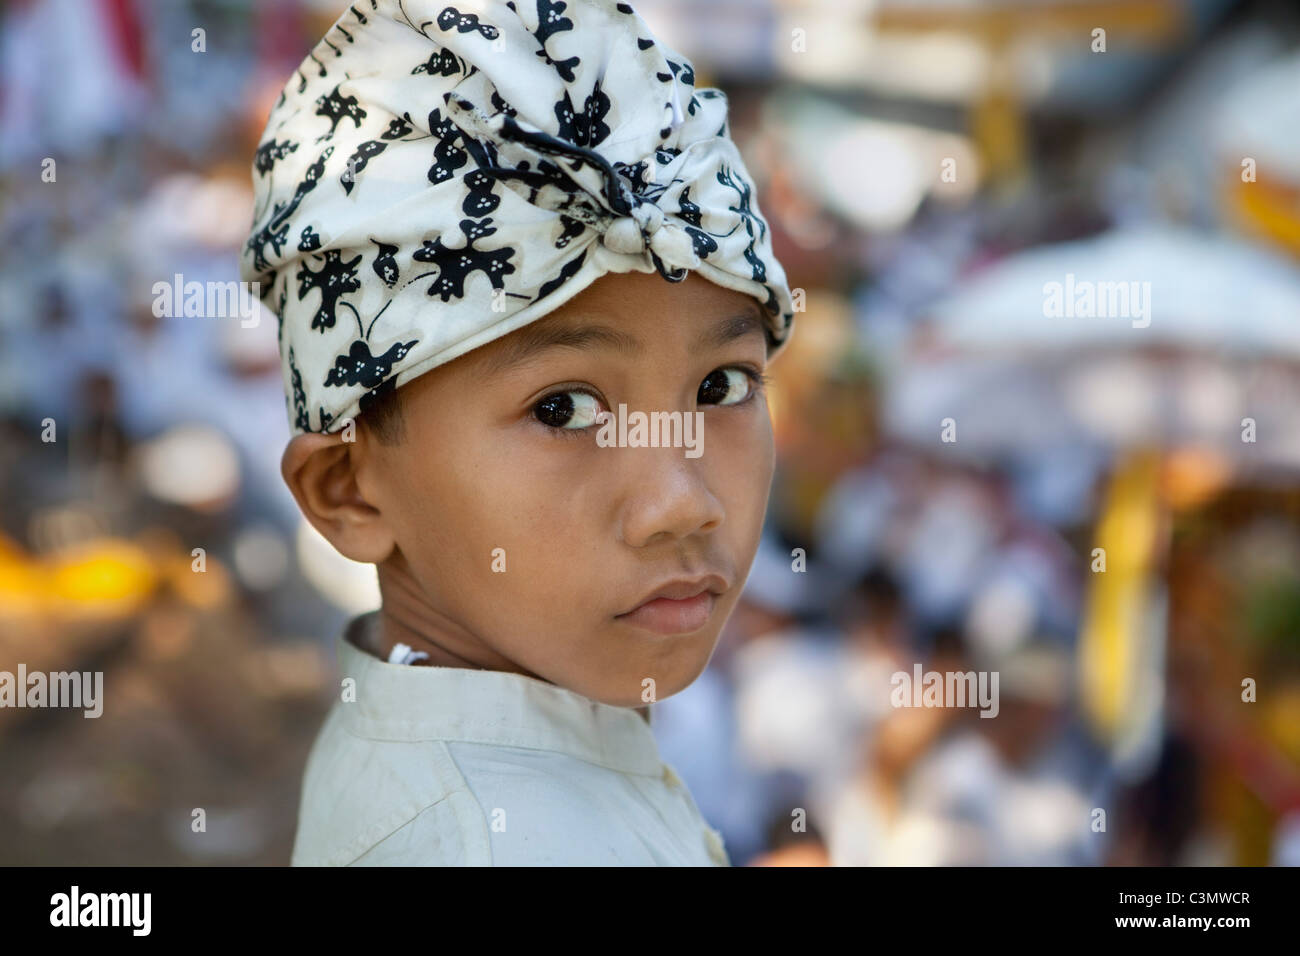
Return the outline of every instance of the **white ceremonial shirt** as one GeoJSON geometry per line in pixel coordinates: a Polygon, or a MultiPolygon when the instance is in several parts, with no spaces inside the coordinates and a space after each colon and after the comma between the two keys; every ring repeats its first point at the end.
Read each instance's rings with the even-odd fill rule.
{"type": "Polygon", "coordinates": [[[343,686],[313,745],[305,768],[292,866],[374,865],[637,865],[730,866],[721,835],[704,821],[687,787],[661,758],[650,726],[635,709],[607,705],[536,678],[505,672],[389,663],[363,648],[377,648],[377,611],[353,618],[336,642],[341,676],[356,683],[343,686]]]}

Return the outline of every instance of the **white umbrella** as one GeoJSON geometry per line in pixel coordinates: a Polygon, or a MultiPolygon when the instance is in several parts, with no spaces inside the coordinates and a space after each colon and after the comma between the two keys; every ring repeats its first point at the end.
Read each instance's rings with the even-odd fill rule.
{"type": "Polygon", "coordinates": [[[886,387],[885,422],[891,432],[959,455],[981,457],[1071,445],[1114,449],[1143,443],[1190,444],[1213,448],[1233,461],[1300,468],[1300,269],[1268,250],[1236,241],[1157,227],[1039,248],[990,266],[933,310],[932,347],[916,352],[886,387]],[[947,437],[941,432],[944,419],[953,419],[947,437]]]}
{"type": "Polygon", "coordinates": [[[1090,346],[1112,346],[1126,350],[1165,346],[1226,352],[1243,356],[1300,358],[1300,269],[1270,249],[1237,240],[1168,227],[1154,227],[1110,233],[1101,237],[1040,247],[1011,257],[984,270],[931,312],[943,342],[957,349],[1038,349],[1056,352],[1090,346]]]}
{"type": "Polygon", "coordinates": [[[1246,156],[1255,159],[1262,175],[1278,176],[1300,185],[1300,53],[1271,63],[1230,88],[1218,105],[1216,121],[1212,126],[1219,131],[1217,138],[1220,151],[1236,163],[1246,156]]]}

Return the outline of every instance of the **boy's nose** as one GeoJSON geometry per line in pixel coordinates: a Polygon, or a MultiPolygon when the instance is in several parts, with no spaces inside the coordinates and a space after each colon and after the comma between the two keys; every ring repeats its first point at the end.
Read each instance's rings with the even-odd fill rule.
{"type": "Polygon", "coordinates": [[[712,532],[722,525],[726,513],[721,502],[708,486],[701,458],[686,458],[682,448],[666,447],[611,448],[626,457],[620,465],[627,482],[622,514],[622,541],[633,547],[644,547],[660,540],[676,540],[692,535],[712,532]]]}

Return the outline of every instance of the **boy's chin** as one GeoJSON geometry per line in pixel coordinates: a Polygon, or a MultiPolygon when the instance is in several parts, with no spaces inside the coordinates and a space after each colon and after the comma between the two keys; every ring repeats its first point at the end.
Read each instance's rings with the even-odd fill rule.
{"type": "Polygon", "coordinates": [[[592,700],[614,706],[629,708],[640,708],[671,697],[686,689],[700,676],[707,665],[709,654],[696,655],[688,653],[678,659],[657,662],[638,669],[633,665],[631,670],[615,676],[600,676],[584,675],[586,680],[570,686],[592,700]]]}

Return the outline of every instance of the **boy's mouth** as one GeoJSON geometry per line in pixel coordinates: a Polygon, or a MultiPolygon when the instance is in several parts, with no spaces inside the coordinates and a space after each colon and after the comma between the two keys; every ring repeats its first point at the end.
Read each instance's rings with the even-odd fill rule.
{"type": "Polygon", "coordinates": [[[616,619],[659,634],[677,634],[694,632],[703,627],[711,618],[718,596],[728,590],[729,584],[719,575],[711,574],[701,578],[692,580],[680,579],[668,582],[653,591],[630,611],[616,615],[616,619]]]}

